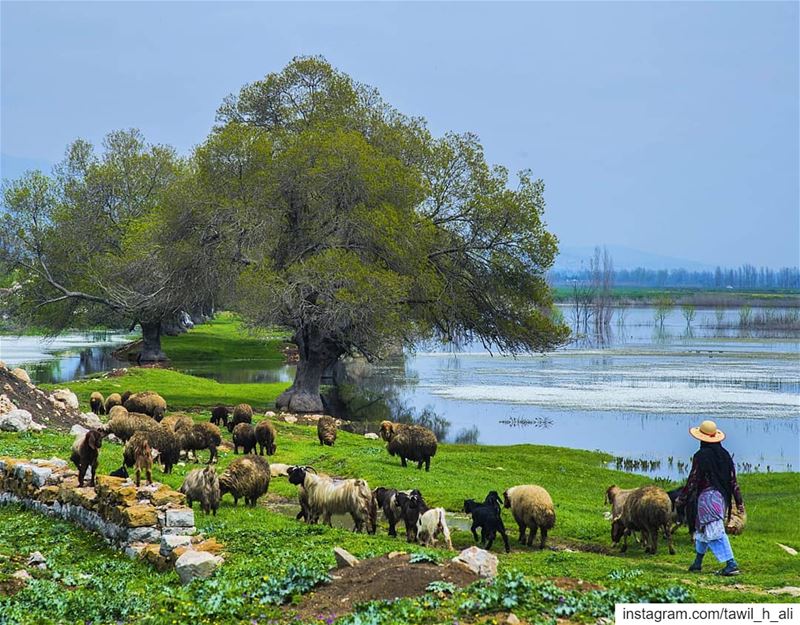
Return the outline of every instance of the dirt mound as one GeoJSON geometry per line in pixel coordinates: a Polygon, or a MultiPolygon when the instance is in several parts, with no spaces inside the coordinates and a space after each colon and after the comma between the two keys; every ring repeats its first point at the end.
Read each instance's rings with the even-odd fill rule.
{"type": "Polygon", "coordinates": [[[9,369],[4,366],[0,366],[0,395],[5,395],[10,402],[20,409],[30,412],[34,422],[47,426],[48,428],[68,431],[74,424],[82,422],[80,412],[69,407],[60,402],[53,402],[49,394],[30,383],[22,380],[13,375],[9,369]]]}
{"type": "Polygon", "coordinates": [[[476,581],[479,577],[462,566],[451,562],[441,565],[424,562],[410,564],[408,555],[401,555],[394,558],[386,556],[362,561],[354,567],[335,570],[331,572],[332,581],[305,596],[297,609],[298,616],[302,619],[313,619],[322,614],[322,618],[337,616],[351,612],[356,604],[372,600],[382,600],[423,595],[428,585],[434,581],[447,581],[461,588],[476,581]]]}

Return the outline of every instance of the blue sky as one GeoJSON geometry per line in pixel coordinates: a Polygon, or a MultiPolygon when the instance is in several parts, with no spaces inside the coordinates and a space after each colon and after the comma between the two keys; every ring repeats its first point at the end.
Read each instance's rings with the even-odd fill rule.
{"type": "Polygon", "coordinates": [[[271,71],[278,71],[295,55],[320,54],[356,79],[378,87],[387,100],[405,113],[425,116],[434,132],[473,131],[481,137],[489,159],[515,170],[529,168],[547,184],[547,222],[565,246],[616,245],[713,264],[797,265],[800,261],[800,215],[798,3],[731,2],[643,3],[241,3],[225,2],[128,3],[2,2],[0,141],[3,177],[14,177],[31,166],[47,168],[60,159],[68,142],[80,136],[96,142],[114,128],[139,127],[151,141],[171,144],[185,154],[206,137],[223,96],[271,71]]]}

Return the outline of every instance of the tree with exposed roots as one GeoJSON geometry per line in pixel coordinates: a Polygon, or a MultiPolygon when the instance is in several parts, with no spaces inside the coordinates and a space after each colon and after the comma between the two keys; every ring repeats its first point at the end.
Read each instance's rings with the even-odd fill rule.
{"type": "Polygon", "coordinates": [[[234,301],[237,308],[253,325],[290,327],[300,355],[293,385],[277,399],[277,407],[299,412],[321,411],[320,383],[323,372],[345,354],[357,354],[376,361],[392,348],[430,338],[459,343],[478,341],[490,350],[511,354],[551,349],[564,341],[569,331],[552,313],[551,293],[544,277],[557,252],[557,240],[543,225],[544,184],[521,171],[513,186],[506,168],[487,165],[481,145],[474,135],[450,133],[436,139],[421,119],[406,117],[385,103],[375,90],[356,82],[318,57],[295,58],[284,70],[249,85],[225,100],[218,113],[218,125],[194,156],[194,169],[210,228],[239,268],[234,301]]]}

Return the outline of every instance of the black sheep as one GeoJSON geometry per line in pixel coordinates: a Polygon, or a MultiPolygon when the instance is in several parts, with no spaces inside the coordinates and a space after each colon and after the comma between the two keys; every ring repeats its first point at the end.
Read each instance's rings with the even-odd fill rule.
{"type": "Polygon", "coordinates": [[[466,513],[471,514],[473,520],[471,528],[475,541],[479,543],[476,529],[481,528],[480,545],[486,545],[486,550],[490,550],[497,533],[503,538],[506,554],[510,551],[509,542],[502,519],[499,496],[496,491],[491,491],[482,504],[471,499],[465,500],[463,509],[466,513]]]}
{"type": "Polygon", "coordinates": [[[409,493],[403,492],[398,492],[395,496],[395,501],[401,512],[400,518],[404,521],[406,532],[406,536],[407,542],[417,542],[417,522],[420,516],[426,512],[429,508],[421,494],[418,490],[414,490],[409,493]]]}
{"type": "Polygon", "coordinates": [[[210,421],[213,424],[219,427],[223,427],[227,426],[228,418],[230,413],[227,407],[222,405],[217,405],[212,411],[210,421]]]}

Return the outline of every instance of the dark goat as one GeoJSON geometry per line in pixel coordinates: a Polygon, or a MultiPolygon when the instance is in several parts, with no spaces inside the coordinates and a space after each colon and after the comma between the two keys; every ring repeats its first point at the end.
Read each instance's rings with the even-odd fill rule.
{"type": "Polygon", "coordinates": [[[397,492],[395,496],[395,501],[401,512],[400,518],[404,521],[406,532],[406,536],[407,542],[417,542],[417,522],[420,516],[426,512],[429,508],[421,494],[418,490],[414,490],[409,493],[403,492],[397,492]]]}
{"type": "Polygon", "coordinates": [[[227,407],[222,405],[217,405],[212,411],[211,415],[210,422],[218,426],[227,426],[228,418],[230,413],[227,407]]]}
{"type": "Polygon", "coordinates": [[[373,492],[377,505],[383,512],[389,524],[389,528],[388,532],[390,536],[397,536],[396,525],[403,517],[402,510],[397,498],[397,495],[401,493],[407,496],[417,496],[421,498],[421,493],[417,489],[405,491],[400,491],[390,488],[378,487],[373,492]]]}
{"type": "Polygon", "coordinates": [[[679,525],[686,525],[689,531],[690,535],[693,535],[695,530],[695,523],[697,512],[697,499],[695,498],[678,504],[677,500],[683,491],[684,487],[682,486],[667,492],[672,504],[673,517],[674,525],[671,532],[674,532],[679,525]]]}
{"type": "Polygon", "coordinates": [[[501,516],[500,499],[497,491],[491,491],[482,504],[470,499],[465,500],[463,510],[472,516],[473,521],[471,528],[475,541],[479,543],[476,529],[481,528],[480,544],[485,546],[486,550],[490,550],[497,533],[499,532],[504,542],[506,553],[510,551],[509,542],[501,516]]]}
{"type": "Polygon", "coordinates": [[[98,463],[99,449],[101,447],[103,434],[97,430],[89,430],[83,437],[73,445],[71,459],[78,469],[79,487],[83,487],[86,472],[90,466],[92,471],[91,478],[91,486],[95,487],[98,463]]]}
{"type": "Polygon", "coordinates": [[[126,467],[124,463],[119,469],[118,469],[108,474],[112,477],[124,478],[128,478],[129,474],[126,467]]]}

